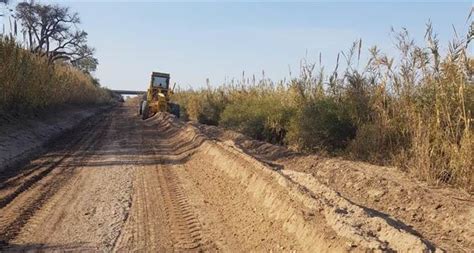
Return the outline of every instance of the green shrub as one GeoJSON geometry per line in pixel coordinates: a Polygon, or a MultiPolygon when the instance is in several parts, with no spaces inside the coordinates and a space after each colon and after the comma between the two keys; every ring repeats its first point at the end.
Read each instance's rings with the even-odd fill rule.
{"type": "Polygon", "coordinates": [[[287,126],[293,109],[282,104],[281,98],[271,95],[259,97],[250,95],[241,97],[228,104],[222,114],[219,124],[225,127],[245,133],[247,135],[259,140],[264,140],[273,143],[280,144],[284,143],[287,130],[287,126]]]}
{"type": "Polygon", "coordinates": [[[217,125],[219,121],[222,112],[227,104],[226,97],[222,91],[209,89],[208,90],[192,91],[192,90],[185,92],[178,92],[173,96],[173,100],[179,103],[181,107],[183,118],[197,121],[204,124],[213,125],[217,125]]]}
{"type": "Polygon", "coordinates": [[[289,136],[289,142],[295,144],[299,149],[312,150],[319,150],[336,151],[344,149],[350,141],[355,136],[356,128],[351,119],[346,107],[340,105],[330,98],[313,101],[307,103],[302,106],[293,120],[291,126],[289,136]]]}

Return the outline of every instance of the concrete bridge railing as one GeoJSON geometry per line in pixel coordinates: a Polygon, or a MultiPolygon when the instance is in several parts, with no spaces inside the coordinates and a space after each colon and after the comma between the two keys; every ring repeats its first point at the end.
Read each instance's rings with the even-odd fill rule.
{"type": "Polygon", "coordinates": [[[122,95],[139,95],[144,94],[147,92],[145,91],[141,91],[125,90],[112,90],[112,92],[122,95]]]}

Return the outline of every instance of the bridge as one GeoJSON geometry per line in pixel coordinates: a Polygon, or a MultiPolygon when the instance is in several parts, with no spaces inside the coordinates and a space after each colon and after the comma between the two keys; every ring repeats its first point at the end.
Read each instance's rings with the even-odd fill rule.
{"type": "Polygon", "coordinates": [[[145,91],[141,91],[125,90],[112,90],[112,92],[122,95],[139,95],[144,94],[147,92],[145,91]]]}

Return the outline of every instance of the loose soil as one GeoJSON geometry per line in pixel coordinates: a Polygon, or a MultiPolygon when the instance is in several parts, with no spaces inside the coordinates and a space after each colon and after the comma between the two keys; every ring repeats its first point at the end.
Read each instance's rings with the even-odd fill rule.
{"type": "Polygon", "coordinates": [[[131,100],[107,112],[96,114],[48,146],[48,150],[26,164],[3,170],[0,179],[0,250],[4,252],[33,251],[112,251],[123,252],[136,251],[157,252],[180,251],[232,251],[325,252],[370,251],[431,252],[443,249],[451,251],[468,251],[472,249],[473,207],[470,197],[452,189],[433,189],[405,177],[394,169],[371,166],[366,164],[320,158],[316,156],[298,156],[283,148],[239,138],[238,134],[180,121],[167,114],[160,114],[144,121],[139,119],[135,101],[131,100]],[[418,204],[415,209],[407,209],[410,204],[418,204]],[[409,219],[415,213],[415,220],[409,219]]]}
{"type": "Polygon", "coordinates": [[[449,252],[473,252],[474,246],[474,196],[467,192],[444,185],[434,186],[418,180],[412,176],[394,167],[387,167],[372,165],[367,163],[350,161],[338,158],[331,158],[323,156],[303,154],[292,151],[284,147],[254,140],[240,133],[216,127],[192,123],[210,138],[222,142],[230,142],[247,154],[284,173],[295,173],[300,172],[303,178],[316,181],[339,193],[342,197],[363,208],[372,215],[384,218],[391,224],[420,237],[424,241],[449,252]]]}

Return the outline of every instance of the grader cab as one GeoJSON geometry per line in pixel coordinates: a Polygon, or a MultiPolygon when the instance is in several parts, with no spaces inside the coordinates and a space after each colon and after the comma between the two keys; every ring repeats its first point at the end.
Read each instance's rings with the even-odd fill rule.
{"type": "Polygon", "coordinates": [[[170,75],[166,73],[152,72],[150,84],[146,94],[140,104],[139,109],[139,113],[142,117],[142,119],[146,119],[150,117],[159,112],[167,112],[172,114],[179,118],[180,113],[180,109],[179,105],[171,102],[169,97],[173,94],[173,90],[169,88],[170,82],[170,75]]]}

